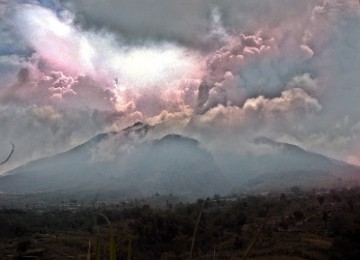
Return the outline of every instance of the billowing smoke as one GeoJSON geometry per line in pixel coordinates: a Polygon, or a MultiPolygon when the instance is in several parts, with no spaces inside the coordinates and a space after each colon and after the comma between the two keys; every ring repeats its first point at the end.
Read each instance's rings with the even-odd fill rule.
{"type": "Polygon", "coordinates": [[[119,130],[137,121],[141,121],[156,126],[157,136],[173,133],[183,134],[197,139],[214,153],[245,153],[253,149],[252,140],[261,135],[277,140],[297,144],[307,149],[360,165],[360,113],[358,104],[360,75],[357,71],[360,63],[360,9],[358,1],[348,0],[297,1],[289,0],[241,1],[227,0],[221,1],[145,0],[125,1],[68,0],[64,1],[3,1],[0,5],[0,123],[1,144],[0,155],[7,154],[9,141],[14,141],[19,148],[12,159],[12,165],[65,150],[101,132],[119,130]]]}

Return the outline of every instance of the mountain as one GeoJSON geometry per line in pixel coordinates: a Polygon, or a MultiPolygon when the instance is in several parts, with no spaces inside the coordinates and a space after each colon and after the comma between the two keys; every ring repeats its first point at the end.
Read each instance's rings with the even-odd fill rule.
{"type": "Polygon", "coordinates": [[[292,144],[277,142],[268,138],[262,137],[254,139],[253,144],[261,150],[268,152],[257,154],[248,154],[241,156],[231,154],[227,154],[217,157],[217,163],[230,183],[237,183],[236,189],[240,186],[242,190],[261,190],[284,189],[296,185],[305,187],[324,186],[331,186],[335,184],[355,184],[360,178],[360,168],[356,166],[315,153],[307,151],[298,146],[292,144]]]}
{"type": "Polygon", "coordinates": [[[277,142],[264,137],[256,138],[252,143],[261,153],[248,153],[244,155],[239,155],[232,153],[211,155],[197,140],[183,136],[170,134],[158,139],[152,140],[147,133],[154,128],[150,126],[139,122],[121,131],[99,134],[90,140],[64,153],[34,161],[15,169],[0,177],[0,193],[33,194],[67,194],[77,198],[96,194],[105,200],[115,200],[148,196],[158,193],[163,194],[171,194],[190,200],[216,194],[225,194],[235,191],[262,191],[278,189],[283,190],[295,185],[305,187],[352,183],[356,184],[360,175],[360,168],[356,166],[332,159],[316,153],[309,152],[295,145],[277,142]]]}
{"type": "Polygon", "coordinates": [[[86,193],[99,194],[104,197],[120,195],[124,198],[148,196],[155,193],[166,194],[172,193],[176,195],[192,199],[204,196],[208,196],[218,193],[222,194],[227,192],[229,186],[210,153],[201,148],[198,141],[179,135],[167,135],[162,138],[149,141],[143,140],[151,127],[141,123],[137,123],[123,131],[100,134],[88,141],[62,154],[34,161],[9,172],[4,176],[0,177],[0,191],[7,193],[28,193],[58,191],[70,193],[86,193]]]}

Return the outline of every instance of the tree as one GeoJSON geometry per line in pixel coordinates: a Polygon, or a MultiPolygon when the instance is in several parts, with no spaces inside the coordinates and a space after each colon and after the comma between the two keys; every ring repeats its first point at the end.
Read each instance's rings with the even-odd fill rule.
{"type": "Polygon", "coordinates": [[[17,246],[17,250],[19,253],[23,253],[29,249],[31,242],[30,244],[30,240],[25,239],[27,240],[23,240],[19,242],[18,242],[17,246]]]}
{"type": "Polygon", "coordinates": [[[323,220],[325,224],[325,228],[327,228],[328,224],[328,214],[325,210],[323,213],[322,221],[323,220]]]}
{"type": "Polygon", "coordinates": [[[354,210],[354,204],[353,199],[352,201],[351,199],[347,201],[347,203],[349,207],[351,212],[355,211],[354,210]]]}
{"type": "Polygon", "coordinates": [[[293,215],[295,219],[297,222],[302,220],[304,218],[304,214],[300,211],[298,210],[294,212],[293,215]]]}
{"type": "Polygon", "coordinates": [[[286,195],[283,193],[281,193],[280,197],[280,201],[286,201],[287,199],[286,195]]]}
{"type": "Polygon", "coordinates": [[[325,197],[323,196],[318,196],[317,199],[320,205],[322,205],[324,203],[325,199],[325,197]]]}

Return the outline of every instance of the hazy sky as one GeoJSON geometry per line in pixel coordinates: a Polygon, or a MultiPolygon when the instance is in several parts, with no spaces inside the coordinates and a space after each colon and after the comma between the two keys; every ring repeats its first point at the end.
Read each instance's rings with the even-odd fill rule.
{"type": "Polygon", "coordinates": [[[16,144],[16,150],[9,167],[33,159],[63,151],[90,138],[100,132],[121,129],[139,120],[154,125],[158,134],[179,133],[199,139],[212,152],[247,152],[251,147],[247,144],[256,137],[262,136],[299,145],[306,149],[360,165],[360,4],[354,0],[241,0],[57,0],[0,0],[0,161],[11,149],[10,140],[16,144]]]}

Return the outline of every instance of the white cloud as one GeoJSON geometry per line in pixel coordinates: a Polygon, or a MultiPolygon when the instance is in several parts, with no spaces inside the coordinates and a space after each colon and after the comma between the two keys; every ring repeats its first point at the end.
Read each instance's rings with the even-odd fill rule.
{"type": "MultiPolygon", "coordinates": [[[[0,98],[3,112],[0,116],[5,143],[15,138],[30,151],[38,146],[38,136],[53,137],[49,151],[56,152],[99,131],[120,128],[139,119],[157,125],[161,134],[172,132],[183,133],[197,138],[215,149],[245,149],[248,142],[259,135],[295,143],[317,152],[355,162],[360,148],[360,136],[357,126],[360,121],[360,109],[358,105],[360,74],[356,71],[360,61],[360,7],[356,1],[346,0],[316,1],[273,0],[257,1],[158,0],[110,1],[81,0],[65,2],[60,13],[37,4],[15,4],[6,11],[7,19],[0,19],[0,35],[5,37],[0,46],[0,73],[2,80],[0,98]],[[16,118],[25,123],[14,131],[16,118]],[[18,41],[11,54],[5,52],[18,41]],[[73,132],[77,137],[64,139],[73,132]],[[34,115],[33,107],[40,109],[34,115]],[[82,114],[74,120],[75,114],[82,114]]],[[[34,155],[23,153],[14,158],[19,161],[45,154],[42,149],[34,155]]]]}

